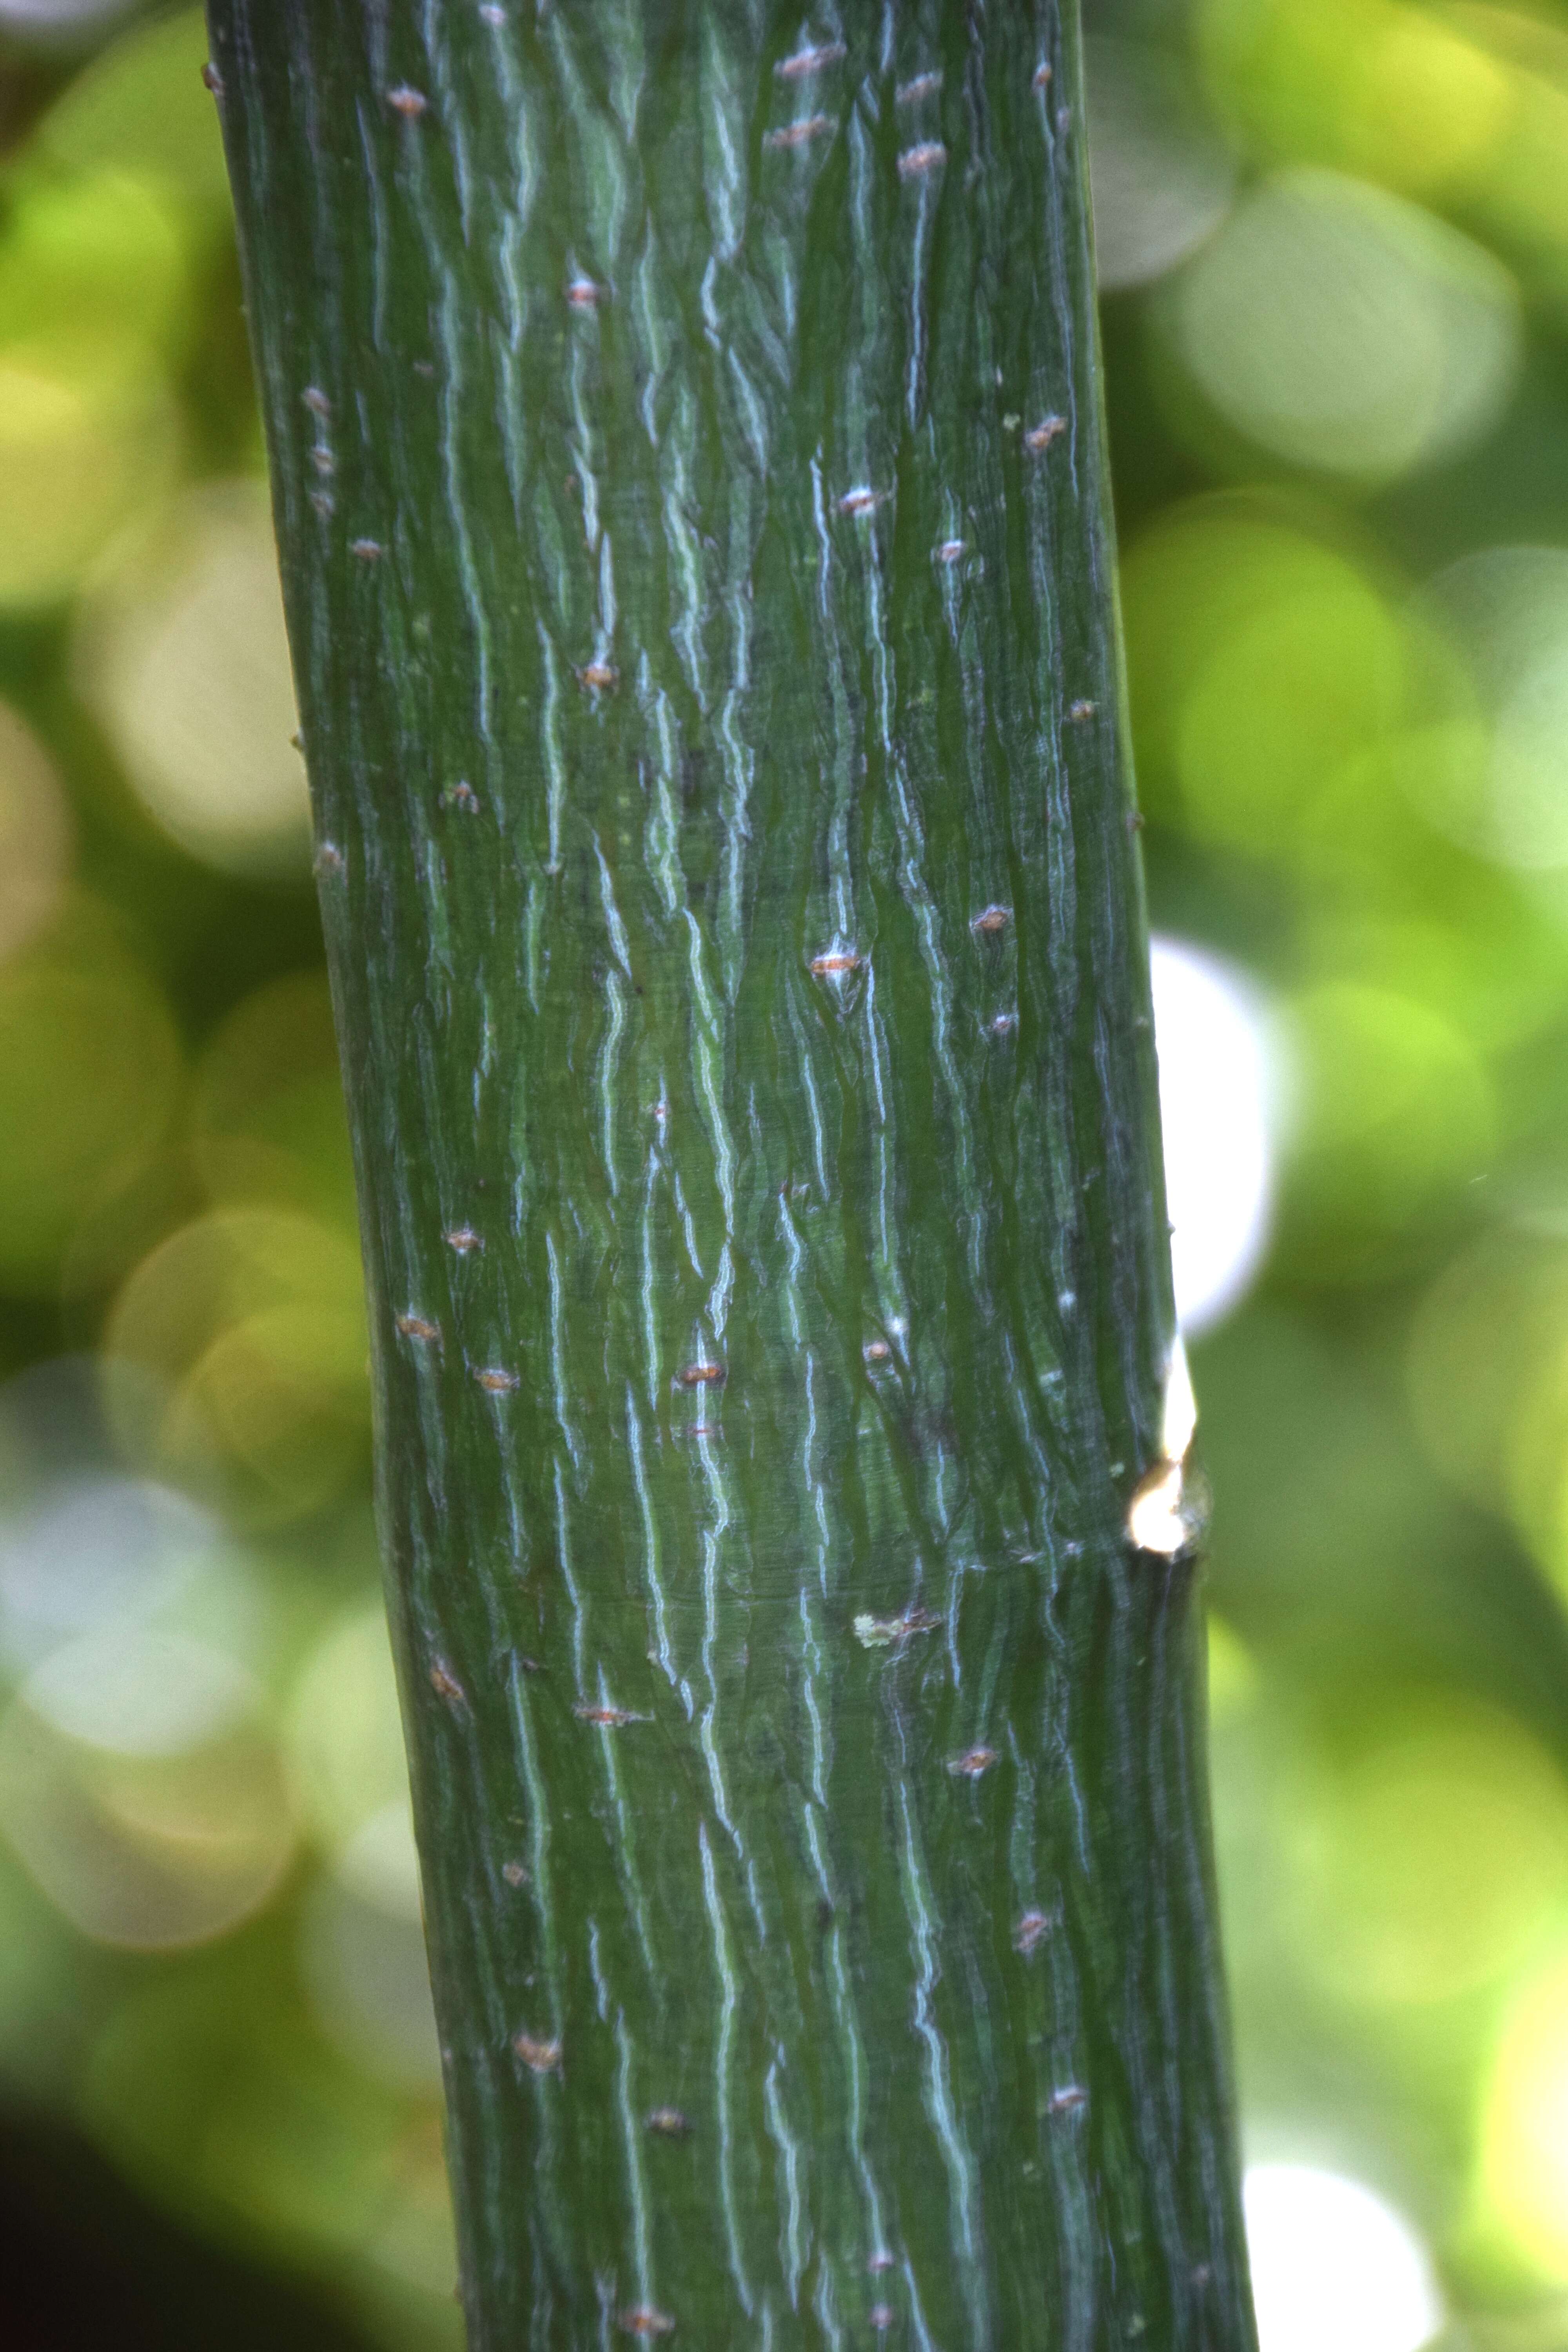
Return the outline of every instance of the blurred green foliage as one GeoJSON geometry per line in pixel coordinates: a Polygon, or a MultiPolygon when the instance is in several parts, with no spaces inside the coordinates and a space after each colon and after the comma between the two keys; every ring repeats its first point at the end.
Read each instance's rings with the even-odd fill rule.
{"type": "MultiPolygon", "coordinates": [[[[1100,0],[1089,7],[1091,126],[1131,701],[1155,927],[1221,985],[1257,1055],[1173,995],[1161,1015],[1203,1442],[1215,1482],[1213,1739],[1222,1877],[1250,2153],[1365,2183],[1429,2250],[1454,2346],[1556,2347],[1568,2335],[1568,10],[1358,0],[1100,0]],[[1234,1182],[1254,1129],[1259,1154],[1251,1257],[1234,1182]]],[[[435,2062],[395,1697],[377,1609],[354,1216],[223,170],[196,11],[70,10],[0,3],[0,2083],[78,2125],[141,2189],[212,2235],[332,2284],[379,2342],[411,2348],[456,2339],[435,2062]]],[[[1438,2321],[1379,2316],[1296,2199],[1299,2295],[1321,2294],[1318,2339],[1403,2352],[1438,2321]]]]}

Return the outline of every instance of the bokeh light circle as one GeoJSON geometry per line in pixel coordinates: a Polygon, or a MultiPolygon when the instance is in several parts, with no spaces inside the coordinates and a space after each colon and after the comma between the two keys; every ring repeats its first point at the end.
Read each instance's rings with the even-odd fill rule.
{"type": "Polygon", "coordinates": [[[110,1381],[106,1394],[126,1458],[220,1505],[233,1522],[251,1528],[280,1525],[321,1507],[340,1492],[363,1466],[368,1436],[369,1402],[363,1284],[357,1247],[348,1234],[296,1213],[258,1206],[225,1208],[183,1227],[149,1254],[121,1289],[105,1328],[106,1364],[138,1369],[142,1381],[110,1381]]]}
{"type": "Polygon", "coordinates": [[[1190,1336],[1221,1320],[1246,1293],[1263,1262],[1269,1236],[1274,1147],[1270,1115],[1281,1091],[1259,993],[1242,973],[1215,955],[1188,943],[1156,935],[1150,950],[1168,1208],[1178,1320],[1190,1336]]]}
{"type": "Polygon", "coordinates": [[[229,236],[232,209],[217,108],[201,73],[211,53],[204,9],[199,5],[181,5],[172,11],[138,9],[135,20],[73,77],[37,129],[37,153],[51,173],[65,179],[110,170],[161,186],[178,198],[187,227],[200,238],[229,236]]]}
{"type": "Polygon", "coordinates": [[[1307,1782],[1287,1840],[1294,1921],[1310,1975],[1354,2011],[1449,2003],[1507,1979],[1568,1901],[1568,1790],[1555,1764],[1520,1725],[1500,1711],[1450,1696],[1442,1699],[1383,1701],[1353,1737],[1342,1727],[1333,1767],[1307,1782]]]}
{"type": "Polygon", "coordinates": [[[137,352],[135,366],[122,364],[122,354],[90,340],[71,344],[0,344],[0,608],[47,604],[70,593],[110,535],[153,501],[173,473],[178,426],[166,389],[137,352]]]}
{"type": "Polygon", "coordinates": [[[357,1202],[332,1014],[325,974],[318,971],[287,975],[253,992],[218,1027],[205,1046],[195,1075],[191,1112],[193,1159],[214,1202],[264,1201],[319,1216],[357,1236],[357,1202]]]}
{"type": "Polygon", "coordinates": [[[1520,2263],[1557,2284],[1568,2287],[1568,1949],[1560,1944],[1518,1983],[1502,2015],[1482,2103],[1477,2160],[1479,2218],[1520,2263]]]}
{"type": "Polygon", "coordinates": [[[79,942],[50,934],[0,968],[0,1287],[23,1295],[51,1292],[73,1232],[99,1200],[132,1180],[156,1152],[174,1116],[184,1073],[182,1050],[168,1007],[151,974],[102,940],[85,954],[79,942]]]}
{"type": "Polygon", "coordinates": [[[174,1599],[203,1559],[216,1551],[221,1538],[214,1521],[185,1496],[154,1484],[96,1470],[50,1483],[40,1496],[17,1504],[0,1516],[0,1660],[30,1665],[47,1655],[63,1640],[110,1622],[136,1621],[174,1599]]]}
{"type": "Polygon", "coordinates": [[[1441,2330],[1445,2315],[1429,2259],[1421,2239],[1399,2213],[1364,2183],[1301,2163],[1268,2163],[1249,2166],[1244,2181],[1244,2203],[1260,2352],[1420,2352],[1441,2330]]]}
{"type": "Polygon", "coordinates": [[[438,2089],[441,2077],[439,2042],[430,1989],[424,1932],[416,1911],[412,1918],[376,1899],[367,1900],[339,1878],[323,1880],[313,1891],[302,1918],[300,1948],[301,1974],[319,2023],[344,2054],[376,2078],[407,2089],[438,2089]]]}
{"type": "Polygon", "coordinates": [[[114,743],[142,803],[162,826],[192,854],[227,870],[252,876],[305,871],[310,858],[310,820],[303,762],[292,740],[298,727],[266,489],[258,483],[234,480],[190,490],[152,531],[122,550],[85,612],[76,649],[81,686],[114,743]]]}
{"type": "MultiPolygon", "coordinates": [[[[1271,501],[1232,494],[1198,499],[1168,513],[1134,544],[1123,567],[1123,605],[1141,789],[1153,814],[1201,842],[1316,879],[1326,874],[1373,877],[1387,845],[1376,764],[1421,716],[1409,630],[1373,579],[1341,548],[1303,530],[1271,501]]],[[[1396,818],[1408,834],[1408,806],[1399,800],[1396,818]]]]}
{"type": "Polygon", "coordinates": [[[297,1677],[287,1717],[287,1750],[301,1811],[316,1837],[333,1859],[346,1855],[369,1822],[384,1820],[390,1810],[407,1809],[407,1772],[400,1712],[384,1611],[378,1601],[331,1626],[310,1651],[297,1677]]]}
{"type": "Polygon", "coordinates": [[[1469,1040],[1434,1006],[1405,992],[1342,978],[1300,990],[1281,1007],[1291,1042],[1296,1118],[1281,1233],[1293,1269],[1317,1281],[1357,1280],[1416,1244],[1425,1221],[1439,1213],[1457,1190],[1484,1175],[1497,1143],[1497,1101],[1489,1072],[1469,1040]]]}
{"type": "Polygon", "coordinates": [[[1509,867],[1545,872],[1568,866],[1568,551],[1517,545],[1480,551],[1448,567],[1426,586],[1417,609],[1441,629],[1466,666],[1477,693],[1487,732],[1475,760],[1431,764],[1409,779],[1426,815],[1466,847],[1509,867]]]}
{"type": "Polygon", "coordinates": [[[224,1935],[267,1903],[293,1853],[294,1830],[281,1764],[265,1721],[261,1694],[247,1670],[225,1652],[191,1637],[113,1627],[89,1633],[49,1654],[0,1717],[0,1829],[41,1889],[80,1933],[96,1941],[149,1951],[175,1949],[224,1935]]]}
{"type": "Polygon", "coordinates": [[[0,31],[44,41],[84,40],[97,35],[118,16],[128,15],[138,0],[0,0],[0,31]]]}
{"type": "Polygon", "coordinates": [[[250,1676],[237,1664],[209,1645],[178,1633],[134,1631],[121,1626],[90,1633],[53,1651],[33,1674],[26,1687],[26,1703],[36,1717],[75,1742],[129,1757],[180,1755],[228,1733],[256,1709],[259,1696],[250,1676]]]}
{"type": "Polygon", "coordinates": [[[1458,451],[1494,426],[1511,395],[1521,365],[1521,331],[1518,293],[1507,271],[1478,245],[1404,199],[1339,174],[1301,166],[1258,184],[1173,285],[1166,321],[1184,364],[1217,413],[1251,441],[1291,464],[1360,479],[1385,480],[1458,451]]]}
{"type": "Polygon", "coordinates": [[[22,948],[44,928],[58,908],[70,858],[73,828],[68,803],[53,762],[18,714],[0,703],[0,962],[22,948]]]}
{"type": "Polygon", "coordinates": [[[1212,128],[1203,121],[1176,65],[1151,45],[1094,37],[1084,43],[1097,270],[1100,283],[1107,291],[1148,283],[1175,266],[1214,232],[1229,206],[1236,179],[1234,161],[1212,128]]]}

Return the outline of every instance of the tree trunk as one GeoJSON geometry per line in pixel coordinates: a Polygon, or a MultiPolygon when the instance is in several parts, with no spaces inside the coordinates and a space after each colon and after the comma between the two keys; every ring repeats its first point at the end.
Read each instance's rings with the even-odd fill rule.
{"type": "Polygon", "coordinates": [[[1075,19],[1045,0],[844,8],[837,28],[771,0],[211,0],[214,69],[239,215],[358,1172],[374,1339],[381,1522],[416,1799],[468,2330],[475,2349],[603,2346],[616,2328],[713,2347],[1209,2347],[1253,2342],[1238,2219],[1205,1805],[1200,1619],[1160,1413],[1173,1330],[1143,930],[1119,669],[1075,19]]]}

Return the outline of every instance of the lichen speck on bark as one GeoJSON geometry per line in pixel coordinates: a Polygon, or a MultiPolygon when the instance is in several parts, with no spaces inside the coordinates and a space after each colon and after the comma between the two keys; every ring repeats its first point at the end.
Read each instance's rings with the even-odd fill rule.
{"type": "Polygon", "coordinates": [[[1126,1513],[1160,1453],[1172,1321],[1143,927],[1116,629],[1075,18],[1041,0],[798,11],[763,1],[210,0],[214,68],[240,225],[360,1191],[374,1351],[380,1517],[413,1773],[468,2332],[477,2352],[665,2334],[704,2347],[1250,2347],[1214,1920],[1193,1564],[1131,1547],[1126,1513]]]}

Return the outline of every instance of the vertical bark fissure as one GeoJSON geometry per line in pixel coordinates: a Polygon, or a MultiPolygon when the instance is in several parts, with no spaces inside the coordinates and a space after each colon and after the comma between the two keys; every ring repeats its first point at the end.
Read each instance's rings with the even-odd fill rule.
{"type": "Polygon", "coordinates": [[[1115,622],[1075,21],[1046,0],[796,12],[770,1],[209,0],[246,267],[360,1189],[374,1340],[381,1519],[418,1821],[468,2330],[475,2347],[588,2346],[615,2328],[719,2344],[964,2346],[1250,2347],[1214,1938],[1193,1573],[1128,1549],[1127,1499],[1156,1451],[1171,1317],[1142,926],[1115,622]]]}

